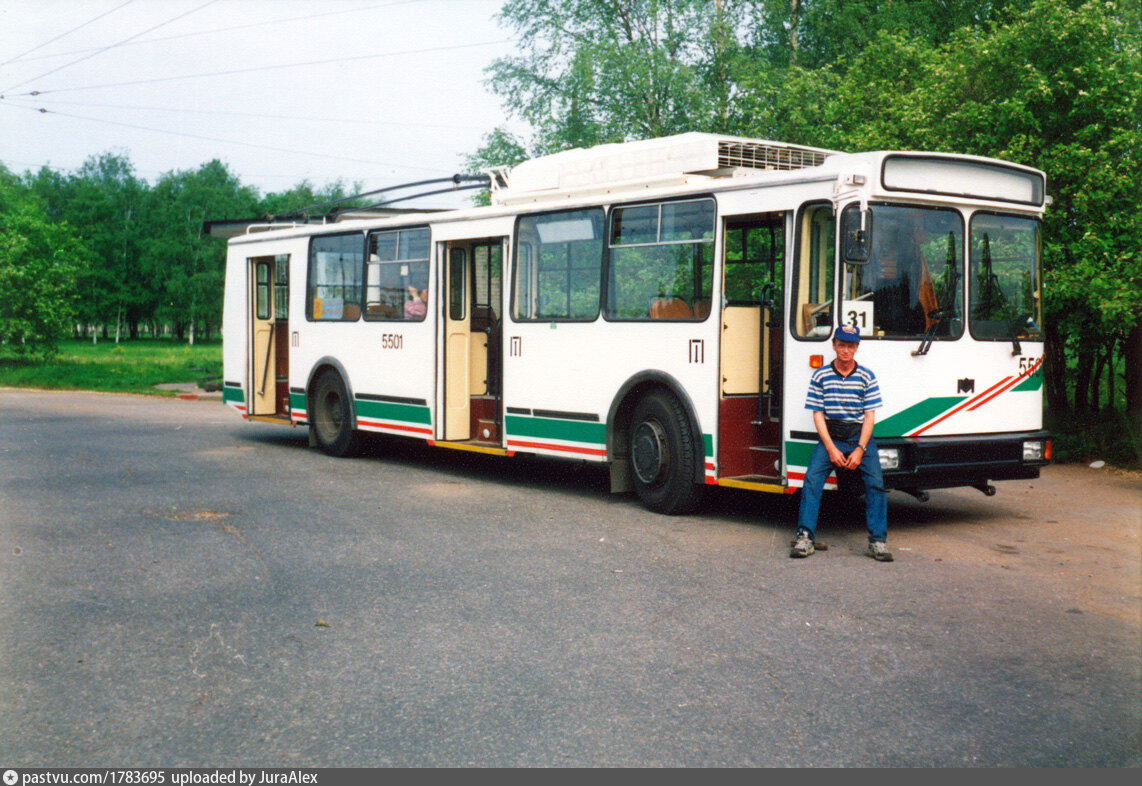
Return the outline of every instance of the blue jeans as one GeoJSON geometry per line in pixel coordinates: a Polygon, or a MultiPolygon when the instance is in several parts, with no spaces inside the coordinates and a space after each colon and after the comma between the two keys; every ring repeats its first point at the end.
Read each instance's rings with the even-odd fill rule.
{"type": "MultiPolygon", "coordinates": [[[[887,501],[875,438],[870,438],[867,451],[863,455],[859,468],[865,484],[866,525],[870,542],[885,542],[887,535],[887,501]]],[[[819,507],[824,485],[834,467],[822,442],[818,441],[810,458],[801,494],[798,531],[807,531],[811,538],[815,538],[819,507]]],[[[835,439],[834,444],[843,454],[848,455],[857,447],[858,440],[844,440],[835,439]]]]}

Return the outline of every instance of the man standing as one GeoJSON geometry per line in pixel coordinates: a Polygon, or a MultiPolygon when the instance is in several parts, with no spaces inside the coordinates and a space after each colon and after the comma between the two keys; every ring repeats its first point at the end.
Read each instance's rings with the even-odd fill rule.
{"type": "Polygon", "coordinates": [[[874,410],[882,406],[878,382],[872,371],[856,363],[855,354],[859,346],[860,334],[856,327],[842,325],[835,330],[832,345],[836,356],[832,363],[815,371],[810,381],[805,407],[813,412],[813,420],[819,439],[810,458],[803,485],[796,538],[790,553],[790,557],[807,557],[813,553],[819,506],[825,482],[833,469],[861,470],[865,484],[866,523],[869,541],[866,554],[878,561],[891,562],[894,556],[886,549],[887,523],[886,497],[876,444],[873,435],[875,417],[874,410]]]}

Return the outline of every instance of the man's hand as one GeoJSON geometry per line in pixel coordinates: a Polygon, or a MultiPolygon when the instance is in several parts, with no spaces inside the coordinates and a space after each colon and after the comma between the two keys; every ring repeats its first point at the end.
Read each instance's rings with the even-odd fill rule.
{"type": "Polygon", "coordinates": [[[844,458],[845,462],[842,466],[845,468],[852,470],[858,469],[864,456],[864,449],[858,445],[849,455],[850,456],[844,458]]]}
{"type": "MultiPolygon", "coordinates": [[[[836,466],[842,468],[850,467],[849,466],[850,459],[843,454],[834,444],[831,444],[826,446],[831,463],[836,466]]],[[[859,467],[859,460],[857,464],[859,467]]]]}

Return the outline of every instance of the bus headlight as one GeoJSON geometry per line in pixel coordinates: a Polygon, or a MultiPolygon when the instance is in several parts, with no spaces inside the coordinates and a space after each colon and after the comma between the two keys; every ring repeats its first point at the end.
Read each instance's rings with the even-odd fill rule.
{"type": "Polygon", "coordinates": [[[1045,458],[1044,443],[1042,440],[1029,440],[1023,442],[1023,461],[1041,461],[1045,458]]]}
{"type": "Polygon", "coordinates": [[[900,452],[898,448],[878,448],[879,459],[880,465],[882,470],[894,470],[900,468],[900,452]]]}

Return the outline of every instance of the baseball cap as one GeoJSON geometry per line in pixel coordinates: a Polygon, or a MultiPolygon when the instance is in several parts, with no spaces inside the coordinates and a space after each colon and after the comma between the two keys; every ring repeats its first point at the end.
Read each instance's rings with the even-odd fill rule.
{"type": "Polygon", "coordinates": [[[849,325],[841,325],[836,328],[833,338],[837,340],[856,343],[860,343],[860,333],[857,327],[849,325]]]}

